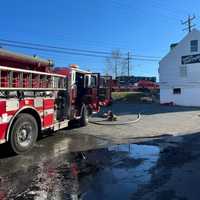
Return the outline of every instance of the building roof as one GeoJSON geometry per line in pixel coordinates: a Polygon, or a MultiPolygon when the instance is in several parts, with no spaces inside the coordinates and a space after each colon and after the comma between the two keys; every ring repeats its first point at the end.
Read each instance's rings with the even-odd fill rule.
{"type": "Polygon", "coordinates": [[[168,54],[164,56],[160,61],[160,63],[165,59],[170,56],[173,52],[180,48],[180,45],[189,37],[195,33],[196,33],[200,35],[200,31],[199,30],[194,28],[195,29],[191,29],[193,30],[187,34],[180,42],[178,42],[176,46],[167,53],[168,54]]]}

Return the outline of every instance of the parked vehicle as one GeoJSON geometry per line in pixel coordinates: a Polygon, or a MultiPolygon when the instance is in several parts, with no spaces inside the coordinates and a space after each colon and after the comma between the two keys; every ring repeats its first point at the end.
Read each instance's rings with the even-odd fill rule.
{"type": "Polygon", "coordinates": [[[150,81],[145,80],[141,80],[139,81],[134,85],[137,86],[138,90],[145,91],[158,90],[159,89],[159,85],[157,83],[150,81]]]}

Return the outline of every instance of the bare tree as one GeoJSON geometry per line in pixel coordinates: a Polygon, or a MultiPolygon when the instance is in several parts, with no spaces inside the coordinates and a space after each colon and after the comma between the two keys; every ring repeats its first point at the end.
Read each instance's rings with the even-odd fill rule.
{"type": "Polygon", "coordinates": [[[106,63],[106,74],[112,75],[112,76],[116,78],[117,76],[122,75],[124,74],[125,70],[127,64],[126,63],[125,65],[126,61],[123,57],[121,52],[119,51],[121,50],[113,50],[110,57],[107,57],[105,61],[106,63]]]}
{"type": "Polygon", "coordinates": [[[121,59],[120,70],[120,75],[122,76],[126,76],[127,74],[127,70],[128,62],[126,58],[122,58],[124,59],[121,59]]]}

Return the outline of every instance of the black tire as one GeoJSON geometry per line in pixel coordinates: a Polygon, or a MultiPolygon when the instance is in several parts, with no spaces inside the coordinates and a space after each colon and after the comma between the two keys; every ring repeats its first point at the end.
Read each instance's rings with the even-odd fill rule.
{"type": "Polygon", "coordinates": [[[38,125],[36,119],[31,115],[26,113],[22,113],[18,115],[12,126],[10,134],[10,140],[9,140],[12,150],[17,154],[22,154],[28,151],[32,148],[35,143],[37,139],[38,133],[38,125]]]}
{"type": "Polygon", "coordinates": [[[84,104],[82,107],[82,111],[81,115],[80,124],[82,126],[87,126],[89,122],[89,113],[87,108],[84,104]]]}

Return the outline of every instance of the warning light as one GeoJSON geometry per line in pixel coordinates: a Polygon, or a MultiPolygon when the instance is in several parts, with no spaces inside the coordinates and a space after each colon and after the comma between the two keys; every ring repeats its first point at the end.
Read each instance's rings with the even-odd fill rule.
{"type": "Polygon", "coordinates": [[[80,67],[76,64],[72,64],[68,66],[71,68],[75,68],[75,69],[80,67]]]}

